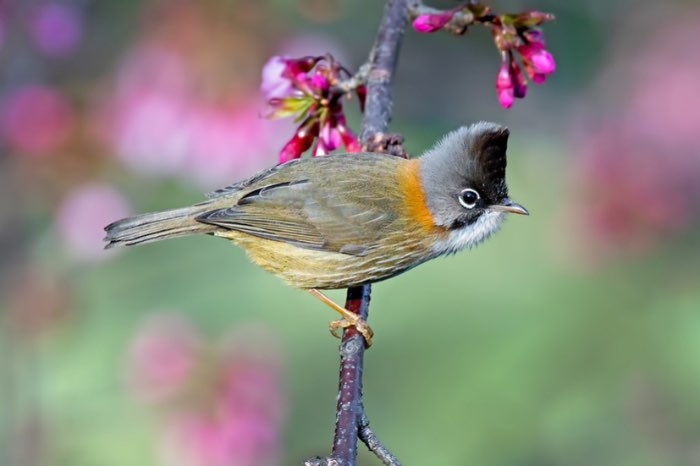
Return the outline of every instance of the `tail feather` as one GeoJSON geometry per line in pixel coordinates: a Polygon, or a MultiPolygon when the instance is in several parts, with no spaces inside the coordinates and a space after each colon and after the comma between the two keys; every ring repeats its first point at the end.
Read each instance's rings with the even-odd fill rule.
{"type": "Polygon", "coordinates": [[[218,229],[214,226],[197,222],[194,218],[206,211],[211,207],[197,206],[183,208],[160,212],[144,214],[119,220],[105,227],[106,235],[104,239],[107,243],[105,249],[120,245],[134,245],[157,241],[164,239],[185,236],[198,233],[211,233],[218,229]]]}

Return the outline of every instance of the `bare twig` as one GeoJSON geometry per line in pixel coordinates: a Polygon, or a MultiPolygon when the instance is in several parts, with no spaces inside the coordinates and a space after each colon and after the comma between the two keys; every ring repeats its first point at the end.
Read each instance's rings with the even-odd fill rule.
{"type": "MultiPolygon", "coordinates": [[[[327,458],[314,458],[306,461],[306,466],[354,466],[357,453],[357,440],[359,436],[368,446],[385,464],[399,466],[398,462],[378,440],[376,436],[369,428],[362,404],[362,382],[363,360],[365,347],[363,338],[353,326],[344,330],[340,348],[340,361],[339,390],[337,402],[335,432],[331,456],[327,458]],[[390,457],[393,462],[387,462],[390,457]]],[[[369,57],[369,64],[362,67],[358,73],[348,81],[356,87],[358,82],[367,83],[367,94],[360,138],[365,148],[370,144],[379,144],[384,139],[391,117],[392,106],[391,102],[390,87],[408,15],[409,0],[387,0],[375,42],[369,57]]],[[[371,289],[370,284],[358,287],[349,288],[347,294],[346,309],[356,313],[366,320],[368,316],[371,289]]],[[[397,145],[386,142],[385,146],[397,145]]]]}
{"type": "Polygon", "coordinates": [[[380,441],[369,425],[369,421],[364,412],[364,407],[360,419],[358,436],[368,448],[371,451],[387,466],[401,466],[399,461],[380,441]]]}
{"type": "Polygon", "coordinates": [[[339,82],[335,83],[333,87],[339,91],[343,93],[349,93],[353,91],[362,85],[366,85],[369,72],[371,67],[371,63],[369,61],[363,64],[354,75],[347,79],[339,82]]]}

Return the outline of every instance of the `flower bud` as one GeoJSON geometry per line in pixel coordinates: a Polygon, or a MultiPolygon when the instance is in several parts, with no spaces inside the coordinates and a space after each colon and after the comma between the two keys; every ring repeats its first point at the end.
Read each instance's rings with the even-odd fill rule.
{"type": "Polygon", "coordinates": [[[529,44],[524,46],[518,47],[518,52],[523,56],[523,61],[530,64],[534,73],[546,75],[553,73],[555,71],[556,65],[552,55],[545,49],[533,44],[529,44]]]}
{"type": "Polygon", "coordinates": [[[515,98],[524,98],[526,94],[527,90],[527,83],[517,62],[511,58],[510,63],[509,69],[513,86],[514,86],[513,90],[515,98]]]}
{"type": "Polygon", "coordinates": [[[554,20],[554,15],[548,13],[537,11],[528,11],[520,14],[516,16],[514,22],[517,26],[532,27],[537,26],[541,24],[546,21],[554,20]]]}
{"type": "Polygon", "coordinates": [[[419,32],[424,33],[433,32],[442,28],[451,20],[456,10],[449,10],[438,13],[430,13],[418,15],[412,24],[414,29],[419,32]]]}
{"type": "Polygon", "coordinates": [[[497,75],[495,86],[498,100],[501,106],[505,108],[512,106],[514,99],[514,85],[509,65],[504,54],[502,62],[497,75]]]}

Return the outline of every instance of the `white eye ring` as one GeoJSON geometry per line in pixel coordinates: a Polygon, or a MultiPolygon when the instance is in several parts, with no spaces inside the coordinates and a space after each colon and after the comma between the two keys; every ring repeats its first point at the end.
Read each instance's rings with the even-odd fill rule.
{"type": "Polygon", "coordinates": [[[480,197],[479,193],[476,190],[469,188],[462,190],[458,198],[459,201],[462,206],[468,209],[471,209],[475,207],[480,197]]]}

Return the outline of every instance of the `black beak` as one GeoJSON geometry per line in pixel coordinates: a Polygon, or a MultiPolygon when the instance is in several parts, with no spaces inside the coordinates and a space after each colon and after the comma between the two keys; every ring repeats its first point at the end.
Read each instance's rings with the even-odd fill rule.
{"type": "Polygon", "coordinates": [[[523,215],[529,215],[528,210],[523,206],[507,198],[502,205],[493,205],[489,207],[491,210],[503,212],[512,213],[523,215]]]}

